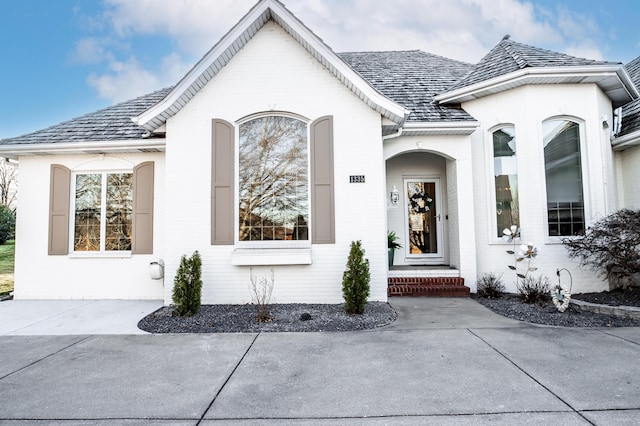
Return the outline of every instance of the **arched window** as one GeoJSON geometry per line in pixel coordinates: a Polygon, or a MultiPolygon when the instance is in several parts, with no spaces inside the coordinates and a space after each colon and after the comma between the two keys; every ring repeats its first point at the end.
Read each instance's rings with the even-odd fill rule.
{"type": "Polygon", "coordinates": [[[559,119],[554,119],[543,122],[543,138],[548,219],[548,228],[549,236],[568,236],[575,235],[584,230],[584,204],[581,159],[580,140],[580,127],[578,123],[569,120],[559,119]]]}
{"type": "Polygon", "coordinates": [[[287,116],[268,115],[247,121],[239,125],[239,241],[262,241],[309,240],[309,152],[307,138],[307,124],[299,119],[287,116]]]}
{"type": "Polygon", "coordinates": [[[493,151],[495,186],[496,226],[498,239],[502,236],[502,231],[514,224],[520,226],[519,212],[518,189],[518,180],[516,147],[515,128],[512,126],[506,126],[493,132],[493,151]]]}

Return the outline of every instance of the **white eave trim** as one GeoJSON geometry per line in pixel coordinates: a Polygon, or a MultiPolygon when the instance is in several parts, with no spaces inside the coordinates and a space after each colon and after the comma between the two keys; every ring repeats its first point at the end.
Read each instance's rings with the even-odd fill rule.
{"type": "MultiPolygon", "coordinates": [[[[577,79],[595,82],[613,78],[617,80],[616,90],[623,90],[628,101],[638,98],[640,94],[631,81],[626,71],[622,65],[595,65],[590,66],[545,67],[537,68],[526,68],[503,75],[465,87],[438,95],[434,99],[440,103],[459,103],[529,84],[543,84],[551,80],[555,83],[575,83],[577,79]]],[[[614,89],[602,89],[608,93],[614,89]]]]}
{"type": "Polygon", "coordinates": [[[31,155],[75,154],[92,153],[135,152],[165,152],[165,138],[154,138],[152,139],[120,140],[108,141],[63,142],[57,143],[17,144],[11,145],[0,145],[0,157],[4,157],[16,159],[20,156],[31,155]]]}
{"type": "Polygon", "coordinates": [[[251,9],[182,79],[163,100],[133,119],[135,123],[153,132],[165,123],[167,119],[175,114],[210,80],[225,66],[264,25],[271,18],[280,25],[313,56],[326,67],[355,94],[369,106],[397,124],[402,124],[409,113],[405,108],[380,93],[336,55],[329,47],[281,4],[276,0],[263,0],[251,9]]]}
{"type": "Polygon", "coordinates": [[[405,123],[402,127],[402,136],[416,136],[439,135],[471,135],[480,125],[480,123],[476,121],[453,121],[449,122],[436,122],[432,123],[414,122],[405,123]]]}
{"type": "Polygon", "coordinates": [[[640,130],[639,130],[632,133],[616,138],[612,142],[612,146],[614,151],[621,151],[627,148],[640,145],[640,130]]]}

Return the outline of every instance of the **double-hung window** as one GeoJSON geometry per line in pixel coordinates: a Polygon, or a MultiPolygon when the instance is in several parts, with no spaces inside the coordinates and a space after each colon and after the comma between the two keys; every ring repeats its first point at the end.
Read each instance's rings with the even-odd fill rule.
{"type": "Polygon", "coordinates": [[[104,173],[76,173],[74,183],[75,191],[73,221],[73,252],[113,252],[132,251],[133,190],[133,173],[104,173]]]}
{"type": "Polygon", "coordinates": [[[574,236],[584,230],[584,204],[580,141],[580,127],[578,123],[569,120],[559,119],[553,119],[543,122],[543,139],[545,167],[548,223],[548,230],[549,236],[574,236]]]}

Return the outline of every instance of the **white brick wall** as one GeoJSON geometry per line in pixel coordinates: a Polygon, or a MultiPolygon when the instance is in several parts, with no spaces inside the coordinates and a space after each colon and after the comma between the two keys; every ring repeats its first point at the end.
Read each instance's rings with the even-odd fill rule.
{"type": "MultiPolygon", "coordinates": [[[[327,115],[334,115],[336,244],[312,246],[312,265],[274,266],[275,282],[273,301],[281,303],[294,302],[337,303],[342,301],[341,284],[351,241],[361,239],[371,266],[371,300],[386,300],[386,235],[384,185],[384,166],[380,133],[380,116],[358,99],[276,24],[268,23],[259,32],[210,83],[199,92],[182,111],[167,122],[166,238],[167,286],[165,290],[165,303],[171,300],[171,283],[181,255],[199,250],[203,259],[203,303],[246,303],[250,301],[249,285],[249,267],[231,266],[233,246],[210,246],[210,174],[211,118],[221,118],[233,123],[249,115],[272,110],[296,113],[311,120],[327,115]],[[367,183],[349,184],[349,175],[365,175],[367,183]]],[[[270,266],[254,267],[254,273],[262,274],[270,266]]]]}
{"type": "Polygon", "coordinates": [[[622,182],[620,190],[622,199],[621,207],[628,207],[638,209],[640,208],[640,146],[636,146],[616,153],[616,157],[620,178],[622,182]]]}
{"type": "Polygon", "coordinates": [[[472,136],[473,158],[473,176],[478,269],[478,274],[489,272],[504,273],[503,279],[509,291],[515,291],[515,275],[506,266],[513,263],[513,258],[504,252],[512,247],[494,238],[495,226],[493,222],[493,200],[489,189],[494,183],[490,172],[491,158],[491,130],[501,124],[514,124],[516,129],[519,184],[519,194],[523,242],[532,242],[540,248],[540,253],[532,266],[539,268],[536,274],[545,274],[555,282],[557,268],[567,268],[573,273],[573,292],[596,291],[606,287],[604,282],[590,271],[581,269],[574,260],[568,258],[562,244],[547,236],[544,166],[541,122],[552,117],[572,117],[582,123],[582,160],[586,218],[587,224],[615,210],[615,181],[608,133],[602,126],[602,117],[611,116],[611,104],[597,86],[585,85],[557,85],[524,87],[466,103],[462,107],[481,122],[481,126],[472,136]]]}
{"type": "Polygon", "coordinates": [[[19,164],[21,176],[16,231],[15,286],[15,299],[161,299],[163,294],[162,280],[152,280],[149,275],[149,263],[162,257],[164,215],[161,207],[164,203],[163,193],[164,181],[164,154],[120,154],[116,155],[96,155],[34,156],[20,157],[19,164]],[[126,169],[132,170],[133,166],[145,161],[155,161],[155,169],[154,255],[136,255],[126,258],[76,258],[69,256],[49,256],[47,250],[50,167],[52,163],[64,165],[74,171],[104,171],[126,169]]]}

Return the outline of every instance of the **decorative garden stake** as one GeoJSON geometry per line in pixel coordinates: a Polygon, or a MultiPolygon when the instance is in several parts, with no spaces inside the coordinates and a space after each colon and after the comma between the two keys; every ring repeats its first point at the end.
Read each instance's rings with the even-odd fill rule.
{"type": "Polygon", "coordinates": [[[572,276],[570,272],[565,268],[558,268],[556,273],[558,278],[558,284],[553,288],[552,293],[552,300],[559,312],[564,312],[569,306],[571,297],[572,281],[572,276]],[[561,284],[561,276],[560,272],[564,270],[569,274],[570,280],[570,286],[568,290],[561,284]]]}
{"type": "Polygon", "coordinates": [[[523,280],[527,277],[528,273],[538,270],[537,268],[531,267],[531,260],[537,256],[538,252],[538,248],[534,246],[531,242],[519,246],[518,252],[515,251],[516,241],[520,239],[521,229],[514,224],[509,228],[505,228],[503,231],[504,236],[503,237],[506,241],[513,242],[513,250],[506,250],[506,253],[514,256],[514,265],[508,265],[508,268],[516,272],[517,277],[523,280]],[[518,272],[518,267],[519,263],[525,260],[527,260],[527,266],[523,273],[518,272]]]}

